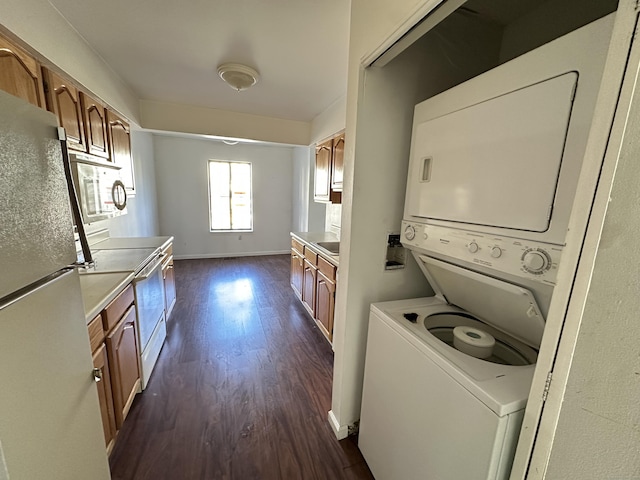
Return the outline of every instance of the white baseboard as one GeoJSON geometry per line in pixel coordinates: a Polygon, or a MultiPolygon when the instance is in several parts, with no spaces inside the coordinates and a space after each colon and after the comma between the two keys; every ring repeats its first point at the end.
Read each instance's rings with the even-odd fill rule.
{"type": "Polygon", "coordinates": [[[174,258],[178,260],[217,258],[233,258],[238,257],[261,256],[277,255],[286,254],[290,254],[290,250],[285,250],[281,251],[275,251],[253,252],[239,252],[207,254],[198,254],[180,255],[174,254],[174,258]]]}
{"type": "Polygon", "coordinates": [[[344,439],[348,436],[349,430],[349,426],[345,425],[341,426],[339,423],[332,410],[328,411],[328,420],[337,439],[340,440],[344,439]]]}

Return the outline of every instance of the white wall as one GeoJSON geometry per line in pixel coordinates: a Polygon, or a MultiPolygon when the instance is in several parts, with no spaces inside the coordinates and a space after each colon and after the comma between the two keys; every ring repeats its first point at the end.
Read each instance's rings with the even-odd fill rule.
{"type": "Polygon", "coordinates": [[[196,258],[285,253],[290,251],[290,233],[292,225],[293,171],[293,148],[255,144],[240,144],[231,146],[215,141],[154,135],[160,235],[175,235],[174,250],[175,258],[196,258]],[[209,159],[248,161],[252,163],[254,232],[238,233],[213,233],[209,232],[207,163],[209,159]]]}
{"type": "MultiPolygon", "coordinates": [[[[371,3],[352,2],[352,49],[350,53],[347,129],[345,181],[346,196],[343,192],[340,271],[334,331],[334,379],[331,416],[335,429],[342,432],[359,418],[369,306],[372,302],[413,297],[433,294],[412,258],[403,270],[384,271],[387,233],[398,233],[402,219],[414,104],[497,64],[501,32],[489,31],[487,26],[468,22],[468,17],[461,16],[453,17],[443,27],[447,41],[441,41],[441,37],[431,36],[411,47],[385,67],[360,68],[360,61],[368,51],[354,51],[371,30],[386,23],[371,18],[371,3]]],[[[383,17],[394,17],[390,11],[384,11],[383,17]]],[[[394,11],[396,4],[387,7],[394,11]]]]}
{"type": "Polygon", "coordinates": [[[293,174],[292,197],[292,231],[299,232],[307,232],[308,224],[309,202],[308,201],[310,186],[310,176],[309,147],[294,147],[292,154],[293,174]]]}
{"type": "Polygon", "coordinates": [[[179,132],[248,139],[267,142],[306,146],[310,144],[310,123],[227,111],[201,107],[146,100],[140,100],[140,107],[141,125],[145,128],[173,132],[179,132]]]}
{"type": "Polygon", "coordinates": [[[324,222],[326,205],[321,203],[317,203],[313,201],[313,196],[315,165],[315,151],[313,147],[293,147],[293,206],[292,231],[297,232],[315,232],[324,231],[324,222]]]}
{"type": "Polygon", "coordinates": [[[311,124],[311,144],[317,143],[345,129],[346,115],[346,96],[342,96],[321,113],[315,117],[311,124]]]}
{"type": "Polygon", "coordinates": [[[142,236],[154,236],[159,235],[156,183],[153,138],[152,134],[137,130],[131,130],[131,143],[136,189],[136,195],[128,198],[126,215],[107,220],[111,236],[131,236],[135,237],[142,236]]]}

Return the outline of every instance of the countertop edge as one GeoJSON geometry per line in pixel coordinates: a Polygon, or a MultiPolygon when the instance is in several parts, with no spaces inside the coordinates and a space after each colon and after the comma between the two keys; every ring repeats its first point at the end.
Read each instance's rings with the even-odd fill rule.
{"type": "Polygon", "coordinates": [[[130,274],[125,277],[118,283],[98,302],[88,310],[85,310],[86,322],[88,324],[115,298],[131,283],[135,275],[132,271],[130,274]]]}
{"type": "Polygon", "coordinates": [[[326,260],[333,264],[334,266],[339,267],[339,255],[329,255],[322,249],[315,244],[318,242],[328,242],[339,241],[338,237],[334,234],[330,232],[290,232],[291,237],[292,237],[309,247],[316,253],[326,260]]]}

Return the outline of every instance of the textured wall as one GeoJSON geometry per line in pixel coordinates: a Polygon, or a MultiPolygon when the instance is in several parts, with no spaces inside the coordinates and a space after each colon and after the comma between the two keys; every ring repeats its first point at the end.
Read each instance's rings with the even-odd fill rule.
{"type": "Polygon", "coordinates": [[[637,241],[640,235],[640,191],[638,184],[640,165],[637,160],[640,153],[640,99],[637,88],[621,154],[618,162],[585,306],[546,475],[550,479],[560,478],[628,480],[640,478],[640,410],[637,405],[640,398],[640,350],[638,346],[640,335],[640,279],[638,268],[640,257],[637,241]]]}

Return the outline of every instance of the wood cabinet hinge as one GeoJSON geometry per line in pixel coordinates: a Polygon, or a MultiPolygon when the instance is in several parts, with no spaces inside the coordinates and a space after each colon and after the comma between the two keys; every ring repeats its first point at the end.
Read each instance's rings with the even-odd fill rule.
{"type": "Polygon", "coordinates": [[[547,400],[549,392],[553,374],[551,370],[547,376],[542,396],[542,398],[543,404],[547,400]]]}

